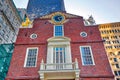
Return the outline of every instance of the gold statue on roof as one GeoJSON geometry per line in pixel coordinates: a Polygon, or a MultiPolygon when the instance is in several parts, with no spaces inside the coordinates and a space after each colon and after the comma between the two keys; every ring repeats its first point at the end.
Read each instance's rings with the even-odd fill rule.
{"type": "Polygon", "coordinates": [[[22,23],[22,27],[27,27],[32,23],[28,17],[25,18],[27,19],[23,22],[22,23]]]}

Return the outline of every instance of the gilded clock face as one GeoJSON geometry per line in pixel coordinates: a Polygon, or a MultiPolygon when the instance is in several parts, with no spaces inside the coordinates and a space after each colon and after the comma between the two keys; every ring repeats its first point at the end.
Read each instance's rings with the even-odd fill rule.
{"type": "Polygon", "coordinates": [[[64,23],[66,19],[65,20],[65,15],[63,13],[57,12],[53,14],[52,14],[51,18],[51,22],[54,24],[58,24],[56,25],[60,24],[63,24],[64,23]]]}
{"type": "Polygon", "coordinates": [[[59,14],[60,15],[55,15],[53,18],[54,21],[56,22],[60,22],[65,19],[64,18],[63,16],[59,14]]]}
{"type": "Polygon", "coordinates": [[[52,16],[52,18],[53,22],[57,23],[61,23],[64,22],[65,18],[65,16],[64,15],[60,13],[56,13],[56,14],[52,16]]]}

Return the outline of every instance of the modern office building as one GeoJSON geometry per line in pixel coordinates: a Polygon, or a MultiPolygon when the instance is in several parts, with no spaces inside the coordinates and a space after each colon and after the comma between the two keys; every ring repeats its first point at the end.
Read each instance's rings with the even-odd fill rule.
{"type": "Polygon", "coordinates": [[[27,12],[30,19],[32,20],[38,17],[43,16],[49,14],[53,12],[60,11],[65,11],[64,0],[49,0],[51,1],[47,0],[29,0],[27,8],[27,12]]]}
{"type": "Polygon", "coordinates": [[[11,43],[14,43],[16,40],[16,38],[18,34],[19,28],[22,22],[22,20],[19,15],[15,6],[12,0],[0,0],[0,80],[5,80],[6,75],[10,64],[10,59],[11,61],[12,54],[14,47],[15,46],[11,43]]]}
{"type": "Polygon", "coordinates": [[[25,8],[17,8],[18,12],[20,15],[23,21],[24,22],[25,22],[27,17],[27,13],[25,8]]]}
{"type": "Polygon", "coordinates": [[[5,80],[5,78],[7,74],[10,63],[13,51],[14,47],[14,44],[0,44],[0,80],[5,80]]]}
{"type": "Polygon", "coordinates": [[[104,48],[103,41],[101,38],[98,26],[99,25],[85,26],[84,23],[83,17],[76,15],[71,14],[64,12],[53,12],[51,14],[34,19],[33,24],[32,22],[33,26],[30,28],[20,28],[16,43],[15,42],[15,47],[12,58],[8,73],[6,79],[7,80],[114,80],[114,77],[104,48]]]}
{"type": "Polygon", "coordinates": [[[111,23],[101,24],[99,25],[99,29],[101,33],[102,39],[105,41],[104,44],[107,54],[109,61],[111,65],[111,67],[116,78],[116,80],[120,80],[120,22],[114,22],[116,23],[111,23]]]}
{"type": "Polygon", "coordinates": [[[0,0],[0,44],[9,43],[14,43],[16,39],[16,37],[18,34],[19,28],[22,22],[22,20],[18,13],[18,12],[12,0],[0,0]]]}

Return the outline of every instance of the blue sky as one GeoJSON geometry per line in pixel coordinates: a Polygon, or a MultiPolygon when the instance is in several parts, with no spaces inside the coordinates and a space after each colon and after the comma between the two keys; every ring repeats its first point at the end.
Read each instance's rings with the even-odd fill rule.
{"type": "MultiPolygon", "coordinates": [[[[64,0],[65,4],[66,11],[69,13],[74,14],[81,16],[85,17],[83,18],[88,18],[90,14],[91,15],[94,17],[94,18],[97,24],[106,23],[116,22],[120,22],[120,0],[64,0]]],[[[14,1],[16,6],[20,8],[26,8],[27,6],[28,0],[12,0],[14,1]]]]}

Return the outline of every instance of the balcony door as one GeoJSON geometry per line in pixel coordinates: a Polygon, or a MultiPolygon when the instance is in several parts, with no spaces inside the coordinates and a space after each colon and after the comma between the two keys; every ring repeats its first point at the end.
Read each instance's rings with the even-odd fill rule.
{"type": "Polygon", "coordinates": [[[65,66],[66,59],[65,52],[65,47],[54,47],[53,50],[53,61],[56,65],[56,69],[63,69],[65,66]]]}
{"type": "Polygon", "coordinates": [[[70,43],[70,39],[66,37],[53,37],[49,39],[48,38],[48,42],[47,57],[47,63],[46,68],[52,70],[69,69],[73,68],[72,67],[72,63],[71,50],[70,43]]]}

